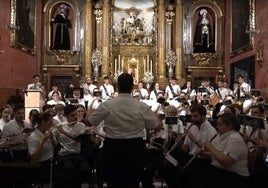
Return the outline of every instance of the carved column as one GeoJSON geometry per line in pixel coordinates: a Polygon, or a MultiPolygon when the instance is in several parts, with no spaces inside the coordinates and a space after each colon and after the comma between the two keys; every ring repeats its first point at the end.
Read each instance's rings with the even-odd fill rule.
{"type": "Polygon", "coordinates": [[[165,56],[166,54],[166,38],[165,19],[165,7],[164,0],[159,0],[158,3],[158,42],[157,46],[158,50],[158,60],[159,64],[158,69],[158,74],[159,82],[163,83],[167,81],[166,74],[165,56]]]}
{"type": "Polygon", "coordinates": [[[109,51],[110,33],[110,26],[109,28],[110,22],[110,5],[109,0],[104,0],[103,5],[103,17],[102,42],[102,62],[103,60],[101,70],[102,76],[110,75],[109,74],[109,51]]]}
{"type": "Polygon", "coordinates": [[[181,85],[183,81],[184,83],[184,80],[182,80],[183,74],[183,36],[183,9],[182,0],[177,0],[176,2],[175,27],[176,25],[175,36],[175,40],[174,38],[175,46],[175,52],[177,57],[177,61],[176,65],[175,72],[177,79],[180,81],[181,85]]]}
{"type": "Polygon", "coordinates": [[[84,72],[84,76],[91,76],[92,68],[91,64],[92,46],[92,37],[93,39],[92,26],[93,19],[92,12],[92,0],[86,0],[84,12],[85,12],[84,17],[84,55],[84,62],[83,66],[84,72]]]}

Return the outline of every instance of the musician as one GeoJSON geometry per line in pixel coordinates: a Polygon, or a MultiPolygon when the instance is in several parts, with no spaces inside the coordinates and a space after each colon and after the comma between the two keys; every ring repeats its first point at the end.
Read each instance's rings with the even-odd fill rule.
{"type": "Polygon", "coordinates": [[[210,95],[215,92],[215,91],[214,87],[210,84],[210,80],[207,78],[203,79],[201,82],[201,86],[198,87],[201,88],[205,88],[205,92],[201,91],[203,92],[199,93],[201,92],[197,93],[202,95],[200,96],[206,95],[210,95]]]}
{"type": "Polygon", "coordinates": [[[169,85],[166,86],[165,91],[165,97],[167,101],[168,102],[173,99],[177,97],[179,94],[179,93],[181,90],[180,86],[177,83],[177,79],[175,78],[171,78],[169,82],[169,85]]]}
{"type": "MultiPolygon", "coordinates": [[[[265,129],[263,129],[259,127],[252,127],[254,126],[250,125],[250,122],[243,125],[241,125],[240,129],[240,133],[242,133],[244,139],[247,144],[248,147],[250,147],[256,144],[259,139],[266,139],[264,138],[265,134],[265,129]]],[[[264,109],[262,106],[258,105],[255,105],[250,108],[251,114],[251,116],[255,117],[264,118],[264,109]]],[[[268,138],[268,135],[265,137],[268,138]]]]}
{"type": "Polygon", "coordinates": [[[146,145],[145,158],[144,165],[144,169],[141,182],[143,187],[145,188],[149,188],[154,187],[153,182],[153,178],[155,175],[157,170],[158,170],[162,167],[164,158],[164,152],[165,152],[167,148],[168,138],[168,133],[164,128],[162,124],[158,129],[153,130],[150,134],[150,142],[146,145]]]}
{"type": "Polygon", "coordinates": [[[101,91],[101,97],[103,101],[104,101],[108,100],[112,98],[114,93],[114,86],[110,84],[110,78],[107,76],[106,76],[102,79],[104,79],[104,84],[100,86],[99,90],[101,91]]]}
{"type": "Polygon", "coordinates": [[[12,151],[14,155],[14,160],[17,161],[21,161],[25,162],[29,161],[28,155],[27,142],[27,141],[29,134],[32,130],[31,124],[26,121],[25,120],[25,109],[24,104],[15,104],[13,111],[14,115],[14,119],[9,122],[4,126],[3,130],[3,134],[8,141],[13,141],[13,145],[11,147],[12,151]]]}
{"type": "Polygon", "coordinates": [[[222,80],[219,80],[218,83],[218,87],[215,91],[216,93],[220,98],[219,102],[223,102],[223,101],[226,97],[227,95],[228,97],[228,91],[224,86],[224,84],[222,80]]]}
{"type": "Polygon", "coordinates": [[[64,114],[67,119],[67,123],[60,124],[55,128],[53,130],[53,134],[61,147],[58,153],[57,161],[59,166],[62,170],[60,180],[60,184],[65,187],[74,188],[81,186],[82,181],[86,181],[90,182],[90,167],[87,159],[80,154],[81,150],[81,143],[77,140],[79,135],[86,134],[92,134],[91,129],[81,122],[77,122],[77,109],[76,105],[67,105],[64,109],[64,114]]]}
{"type": "Polygon", "coordinates": [[[54,117],[53,115],[53,126],[57,126],[59,124],[66,123],[67,121],[66,117],[64,115],[64,111],[65,105],[61,104],[56,104],[58,105],[55,105],[54,109],[56,114],[55,115],[54,117]]]}
{"type": "Polygon", "coordinates": [[[52,96],[52,99],[47,101],[47,104],[53,105],[60,104],[65,105],[65,102],[60,99],[60,93],[56,91],[53,92],[51,98],[52,96]]]}
{"type": "Polygon", "coordinates": [[[140,98],[142,100],[148,100],[149,98],[149,94],[147,90],[147,89],[144,88],[143,82],[139,82],[138,85],[138,90],[140,90],[140,95],[141,93],[140,98]]]}
{"type": "Polygon", "coordinates": [[[247,163],[247,156],[248,152],[247,147],[242,137],[238,132],[240,127],[238,119],[234,114],[230,113],[225,113],[218,117],[217,129],[219,134],[214,138],[211,142],[207,140],[203,140],[203,144],[199,143],[204,147],[204,152],[199,153],[201,156],[211,158],[211,164],[206,168],[200,169],[194,173],[192,175],[189,179],[188,184],[189,188],[193,188],[197,187],[204,188],[213,187],[216,185],[221,188],[232,187],[241,187],[245,188],[249,187],[249,173],[247,163]]]}
{"type": "Polygon", "coordinates": [[[9,122],[11,117],[10,117],[12,112],[9,105],[5,105],[3,106],[2,106],[0,111],[1,115],[0,124],[0,130],[2,131],[4,126],[9,122]]]}
{"type": "Polygon", "coordinates": [[[149,99],[155,101],[156,102],[158,98],[157,95],[159,92],[163,92],[160,88],[160,86],[158,82],[154,83],[154,88],[150,93],[149,99]]]}
{"type": "Polygon", "coordinates": [[[144,128],[149,129],[155,129],[159,124],[158,120],[151,110],[149,106],[143,103],[138,101],[131,96],[131,92],[133,88],[133,77],[127,73],[122,73],[118,78],[118,82],[119,96],[103,103],[90,115],[89,120],[92,125],[97,126],[104,120],[106,137],[104,141],[103,154],[106,171],[107,186],[110,187],[122,188],[129,187],[138,188],[141,178],[141,174],[143,170],[144,152],[145,148],[143,139],[144,133],[144,128]]]}
{"type": "Polygon", "coordinates": [[[191,81],[187,81],[182,87],[181,90],[182,88],[182,92],[186,93],[189,99],[194,100],[194,99],[196,95],[196,90],[193,88],[192,83],[191,81]]]}
{"type": "Polygon", "coordinates": [[[85,102],[85,106],[87,110],[88,104],[93,98],[93,90],[98,87],[93,83],[93,80],[91,76],[87,76],[89,77],[85,77],[85,81],[81,86],[81,87],[83,90],[83,98],[85,102]]]}
{"type": "Polygon", "coordinates": [[[245,82],[245,79],[243,75],[238,75],[237,77],[238,85],[239,83],[238,88],[239,91],[237,92],[240,92],[240,99],[244,100],[245,99],[249,96],[250,96],[251,86],[249,84],[245,82]]]}
{"type": "Polygon", "coordinates": [[[31,162],[35,163],[38,162],[45,162],[53,158],[54,156],[54,149],[57,145],[57,142],[54,137],[51,131],[52,124],[53,120],[53,118],[50,113],[44,112],[46,113],[39,113],[34,115],[34,118],[37,123],[37,127],[36,128],[30,135],[27,142],[28,146],[28,150],[30,155],[31,162]]]}
{"type": "Polygon", "coordinates": [[[184,187],[193,172],[205,167],[209,165],[210,161],[199,156],[198,155],[202,146],[201,144],[207,140],[211,140],[217,133],[216,129],[206,120],[206,113],[207,115],[206,109],[203,105],[199,104],[193,104],[190,112],[192,117],[191,124],[186,127],[189,129],[185,129],[185,138],[182,145],[176,150],[178,150],[175,157],[178,162],[177,167],[170,163],[165,163],[164,170],[165,179],[168,186],[172,188],[183,186],[184,187]],[[194,156],[196,156],[195,161],[194,159],[190,165],[186,163],[194,156]]]}
{"type": "Polygon", "coordinates": [[[176,124],[172,123],[173,124],[168,124],[170,123],[166,122],[166,118],[162,121],[164,130],[167,132],[168,132],[170,139],[172,140],[180,134],[184,133],[184,129],[182,121],[179,119],[178,118],[178,111],[176,107],[172,105],[170,105],[165,108],[165,117],[177,117],[177,121],[176,124]]]}

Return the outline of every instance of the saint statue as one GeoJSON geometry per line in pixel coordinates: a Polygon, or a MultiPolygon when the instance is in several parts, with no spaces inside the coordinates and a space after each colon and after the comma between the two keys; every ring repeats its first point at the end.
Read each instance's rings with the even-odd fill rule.
{"type": "Polygon", "coordinates": [[[61,4],[60,7],[60,13],[56,15],[54,19],[52,19],[52,23],[56,24],[56,29],[55,33],[54,38],[53,50],[70,50],[70,40],[69,29],[72,27],[71,22],[68,18],[69,12],[69,10],[65,4],[61,4]]]}
{"type": "Polygon", "coordinates": [[[213,53],[215,52],[214,37],[214,33],[212,32],[213,30],[211,25],[212,25],[211,21],[209,19],[208,15],[208,11],[205,9],[201,9],[199,13],[199,18],[196,25],[194,39],[194,53],[213,53]]]}

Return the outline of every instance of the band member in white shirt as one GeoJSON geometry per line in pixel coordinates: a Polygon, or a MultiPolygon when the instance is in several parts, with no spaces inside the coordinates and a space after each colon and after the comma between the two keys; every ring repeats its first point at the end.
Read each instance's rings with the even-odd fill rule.
{"type": "Polygon", "coordinates": [[[170,85],[166,86],[165,91],[165,97],[167,101],[168,103],[168,101],[173,99],[177,97],[179,94],[179,93],[181,90],[180,86],[177,83],[177,79],[175,78],[171,78],[169,82],[169,84],[170,85]]]}
{"type": "Polygon", "coordinates": [[[157,83],[154,83],[154,89],[150,92],[150,96],[149,99],[152,100],[157,101],[158,97],[157,99],[157,95],[159,92],[163,92],[160,88],[160,87],[159,83],[155,82],[157,83]]]}
{"type": "Polygon", "coordinates": [[[242,99],[247,97],[250,96],[251,87],[247,82],[246,84],[245,79],[243,75],[238,75],[237,78],[237,80],[239,84],[240,94],[240,98],[242,98],[242,99]]]}
{"type": "Polygon", "coordinates": [[[104,101],[108,100],[112,98],[114,93],[114,86],[110,84],[110,78],[107,76],[105,76],[104,79],[104,84],[100,86],[101,96],[102,100],[104,101]]]}

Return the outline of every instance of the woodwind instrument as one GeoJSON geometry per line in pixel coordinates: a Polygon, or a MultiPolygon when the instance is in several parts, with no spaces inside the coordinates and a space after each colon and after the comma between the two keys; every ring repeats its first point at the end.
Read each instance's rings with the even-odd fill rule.
{"type": "MultiPolygon", "coordinates": [[[[182,167],[182,171],[183,170],[193,162],[205,149],[204,147],[200,147],[199,145],[197,146],[201,148],[198,150],[199,151],[195,153],[192,157],[193,158],[189,158],[191,159],[182,167]]],[[[217,135],[217,134],[213,136],[210,140],[211,143],[212,141],[217,135]]]]}
{"type": "MultiPolygon", "coordinates": [[[[179,134],[176,139],[174,143],[166,154],[165,157],[166,161],[167,160],[175,166],[179,165],[178,164],[178,162],[175,158],[170,155],[170,151],[171,152],[184,140],[185,136],[184,132],[183,134],[179,134]]],[[[193,124],[192,122],[188,129],[189,130],[193,125],[193,124]]]]}

